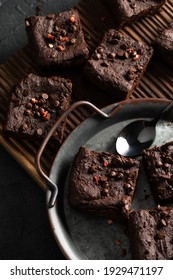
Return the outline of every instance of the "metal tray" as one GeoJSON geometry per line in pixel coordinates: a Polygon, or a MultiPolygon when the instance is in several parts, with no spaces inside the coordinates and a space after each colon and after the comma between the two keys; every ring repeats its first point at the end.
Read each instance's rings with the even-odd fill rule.
{"type": "MultiPolygon", "coordinates": [[[[72,161],[80,146],[84,146],[99,151],[106,151],[115,153],[115,139],[119,132],[125,125],[134,120],[142,118],[150,119],[156,116],[170,101],[161,99],[134,99],[111,105],[101,110],[105,113],[109,114],[114,108],[114,113],[111,118],[103,119],[100,115],[96,114],[86,120],[77,127],[70,135],[64,143],[56,156],[50,172],[49,180],[55,185],[58,186],[59,192],[54,206],[48,209],[49,218],[53,233],[58,244],[67,259],[131,259],[131,254],[129,241],[126,227],[117,223],[113,223],[103,218],[81,212],[73,209],[69,206],[68,199],[68,176],[72,161]]],[[[134,199],[132,205],[132,209],[148,208],[152,208],[156,205],[153,199],[147,179],[141,162],[141,166],[134,199]]],[[[173,111],[169,111],[166,119],[160,121],[157,125],[156,139],[153,145],[160,145],[168,141],[173,139],[173,111]]],[[[46,195],[48,204],[52,193],[48,190],[46,195]]]]}

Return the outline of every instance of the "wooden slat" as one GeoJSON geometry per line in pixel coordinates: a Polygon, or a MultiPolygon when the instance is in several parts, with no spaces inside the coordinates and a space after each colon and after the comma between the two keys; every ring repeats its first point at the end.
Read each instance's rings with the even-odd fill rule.
{"type": "MultiPolygon", "coordinates": [[[[100,41],[105,31],[109,28],[114,28],[115,24],[113,15],[106,5],[104,0],[81,0],[76,7],[78,9],[85,34],[90,35],[90,39],[86,36],[86,40],[90,51],[92,52],[100,41]]],[[[39,69],[35,65],[31,58],[29,48],[25,47],[7,61],[7,62],[0,66],[0,130],[2,130],[3,123],[5,119],[7,104],[11,88],[15,81],[23,77],[25,74],[30,72],[39,73],[39,69]]],[[[142,78],[138,86],[130,98],[143,98],[152,97],[173,99],[173,74],[169,68],[162,64],[154,57],[142,78]]],[[[142,40],[148,44],[152,44],[161,29],[166,28],[173,19],[173,0],[168,0],[159,13],[140,20],[130,26],[125,26],[121,31],[137,40],[142,40]]],[[[44,181],[37,173],[34,164],[35,159],[40,143],[33,141],[19,139],[5,138],[0,134],[0,143],[21,165],[34,179],[44,190],[46,186],[44,181]]],[[[73,83],[73,94],[72,96],[73,102],[82,99],[88,100],[101,108],[116,101],[111,96],[97,88],[85,80],[81,71],[77,72],[69,71],[61,74],[71,79],[73,83]]],[[[80,108],[71,113],[67,121],[67,126],[65,131],[64,140],[71,133],[73,129],[83,121],[92,112],[86,108],[80,108]]],[[[42,159],[42,163],[45,173],[49,174],[50,167],[58,149],[55,144],[49,143],[45,151],[42,159]]]]}

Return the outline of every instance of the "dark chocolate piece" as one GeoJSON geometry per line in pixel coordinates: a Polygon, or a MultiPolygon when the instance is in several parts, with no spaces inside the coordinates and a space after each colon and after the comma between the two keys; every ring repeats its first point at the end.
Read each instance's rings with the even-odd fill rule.
{"type": "Polygon", "coordinates": [[[173,142],[169,142],[159,147],[150,148],[143,151],[143,161],[144,165],[149,181],[152,192],[154,197],[157,202],[162,203],[169,201],[173,201],[173,142]]]}
{"type": "Polygon", "coordinates": [[[38,65],[44,68],[63,68],[71,66],[78,66],[84,63],[88,57],[89,52],[85,41],[84,36],[81,25],[79,15],[77,10],[72,10],[74,9],[57,14],[53,14],[46,16],[34,16],[26,18],[25,23],[29,46],[34,58],[38,65]]]}
{"type": "Polygon", "coordinates": [[[84,68],[84,72],[87,78],[92,82],[102,89],[103,89],[114,98],[114,101],[122,100],[130,96],[130,95],[138,84],[148,64],[153,53],[153,49],[142,42],[138,42],[134,40],[128,36],[121,33],[112,29],[107,31],[102,41],[95,51],[92,56],[86,64],[84,68]]]}
{"type": "MultiPolygon", "coordinates": [[[[47,134],[51,127],[60,115],[69,108],[71,97],[72,86],[71,81],[57,76],[48,77],[44,77],[38,76],[34,74],[29,74],[27,77],[21,80],[14,85],[12,89],[7,118],[6,122],[4,126],[4,133],[9,136],[22,137],[35,139],[38,138],[44,138],[47,134]]],[[[63,138],[63,136],[65,125],[65,119],[58,128],[56,132],[52,137],[52,138],[61,142],[63,138]]]]}
{"type": "Polygon", "coordinates": [[[155,50],[156,50],[156,54],[158,55],[158,59],[161,60],[171,67],[173,70],[173,23],[171,23],[168,28],[164,29],[156,39],[154,46],[155,50]]]}
{"type": "Polygon", "coordinates": [[[169,207],[158,207],[157,209],[151,210],[138,210],[130,212],[129,221],[129,231],[131,246],[132,255],[133,259],[144,260],[169,260],[173,259],[173,208],[169,207]]]}
{"type": "Polygon", "coordinates": [[[108,0],[109,5],[115,17],[115,22],[119,28],[126,24],[130,24],[139,19],[147,15],[149,15],[158,12],[159,10],[165,2],[165,0],[116,0],[108,0]]]}
{"type": "Polygon", "coordinates": [[[136,185],[139,167],[139,161],[132,159],[125,158],[121,156],[112,154],[107,152],[99,152],[90,150],[84,147],[81,147],[75,157],[72,166],[69,182],[69,201],[72,206],[81,210],[105,216],[112,219],[117,219],[122,222],[128,215],[131,205],[136,185]]]}

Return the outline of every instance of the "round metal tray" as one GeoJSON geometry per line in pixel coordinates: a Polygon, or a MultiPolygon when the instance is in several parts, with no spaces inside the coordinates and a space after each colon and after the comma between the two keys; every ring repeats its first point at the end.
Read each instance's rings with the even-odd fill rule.
{"type": "MultiPolygon", "coordinates": [[[[122,128],[130,122],[134,120],[143,118],[150,119],[154,117],[163,110],[170,100],[156,99],[134,99],[121,102],[117,104],[113,104],[101,110],[108,115],[116,107],[112,118],[102,118],[100,115],[96,114],[82,122],[70,135],[63,144],[55,158],[54,162],[51,169],[49,179],[54,185],[58,186],[59,191],[54,207],[48,207],[48,211],[51,227],[58,244],[67,259],[131,259],[131,254],[129,241],[126,227],[117,223],[113,223],[103,218],[81,212],[71,208],[68,202],[68,177],[73,159],[80,146],[85,146],[91,149],[99,151],[106,151],[115,153],[115,139],[122,128]]],[[[132,205],[132,209],[151,208],[155,207],[155,203],[152,196],[145,172],[141,162],[141,166],[134,199],[132,205]]],[[[173,112],[170,110],[167,115],[166,119],[160,121],[157,125],[156,139],[153,145],[160,145],[165,142],[173,139],[173,123],[170,121],[173,120],[173,112]]],[[[51,196],[51,192],[48,188],[46,196],[48,204],[51,196]]]]}

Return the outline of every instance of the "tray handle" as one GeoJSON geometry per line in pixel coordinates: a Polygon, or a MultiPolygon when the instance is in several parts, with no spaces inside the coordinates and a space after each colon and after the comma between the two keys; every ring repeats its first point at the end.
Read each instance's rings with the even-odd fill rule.
{"type": "Polygon", "coordinates": [[[46,136],[43,141],[36,156],[36,160],[35,161],[37,172],[46,180],[48,188],[50,189],[51,193],[51,194],[48,205],[50,208],[54,206],[55,204],[58,193],[58,186],[53,182],[50,179],[44,172],[41,166],[41,157],[46,146],[48,142],[60,123],[62,122],[64,118],[68,116],[73,110],[80,106],[84,106],[83,105],[90,107],[102,117],[105,118],[111,118],[114,114],[116,110],[115,110],[119,104],[117,103],[115,103],[115,105],[113,109],[110,114],[107,114],[102,111],[94,105],[91,103],[87,101],[79,101],[74,103],[73,103],[69,109],[67,110],[59,117],[46,136]]]}

